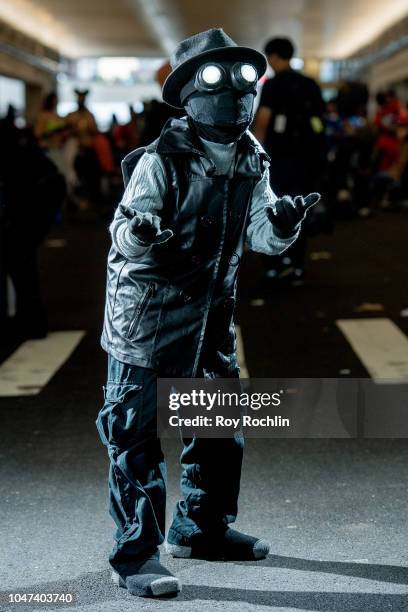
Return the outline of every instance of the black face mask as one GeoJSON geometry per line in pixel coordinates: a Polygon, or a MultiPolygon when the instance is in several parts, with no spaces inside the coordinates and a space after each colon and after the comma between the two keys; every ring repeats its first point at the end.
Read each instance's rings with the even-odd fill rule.
{"type": "Polygon", "coordinates": [[[199,135],[206,139],[217,142],[228,143],[238,140],[250,125],[253,117],[253,110],[254,94],[239,92],[231,88],[227,88],[215,93],[198,92],[191,94],[186,101],[185,110],[192,121],[199,135]]]}

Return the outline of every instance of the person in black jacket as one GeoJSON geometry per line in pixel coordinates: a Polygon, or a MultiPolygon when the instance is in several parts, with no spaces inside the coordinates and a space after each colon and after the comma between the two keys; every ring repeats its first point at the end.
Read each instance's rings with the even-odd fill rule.
{"type": "MultiPolygon", "coordinates": [[[[323,125],[324,104],[319,87],[315,81],[292,69],[290,63],[294,53],[294,46],[288,38],[273,38],[265,45],[265,53],[269,63],[274,72],[274,76],[266,81],[263,86],[254,126],[254,134],[264,147],[270,158],[270,178],[272,188],[278,196],[304,194],[318,190],[321,186],[321,180],[326,161],[323,125]]],[[[302,281],[304,274],[304,262],[306,250],[306,232],[302,231],[296,243],[281,256],[265,257],[266,277],[274,283],[292,281],[295,285],[302,281]]]]}
{"type": "MultiPolygon", "coordinates": [[[[252,249],[271,254],[283,252],[297,237],[307,209],[319,199],[318,193],[304,198],[278,200],[270,189],[267,156],[248,130],[252,119],[257,80],[267,68],[264,56],[253,49],[239,47],[221,29],[212,29],[180,42],[172,61],[173,69],[163,87],[163,101],[186,111],[187,117],[169,120],[156,141],[126,156],[123,166],[126,189],[111,225],[112,245],[108,259],[107,295],[102,345],[109,355],[105,403],[97,418],[97,428],[110,456],[110,510],[118,528],[110,560],[114,581],[135,595],[151,597],[179,592],[180,582],[160,563],[158,546],[163,542],[165,527],[165,465],[157,430],[156,407],[156,377],[239,378],[233,318],[238,270],[245,242],[252,249]]],[[[193,438],[185,440],[182,455],[181,500],[177,503],[167,538],[167,549],[174,557],[253,560],[265,557],[270,549],[267,541],[229,528],[236,518],[243,449],[242,434],[226,439],[193,438]]]]}

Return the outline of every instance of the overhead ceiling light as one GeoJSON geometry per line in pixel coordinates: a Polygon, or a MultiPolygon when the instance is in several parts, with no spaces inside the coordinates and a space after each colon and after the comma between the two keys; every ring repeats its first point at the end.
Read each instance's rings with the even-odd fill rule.
{"type": "Polygon", "coordinates": [[[2,0],[1,5],[1,18],[11,26],[44,44],[68,55],[77,55],[81,52],[85,52],[86,47],[86,43],[65,26],[62,21],[58,20],[48,11],[42,7],[36,6],[34,2],[27,0],[2,0]]]}
{"type": "Polygon", "coordinates": [[[339,59],[348,57],[363,47],[371,42],[389,27],[396,23],[407,14],[408,10],[407,0],[394,0],[391,2],[374,2],[375,6],[369,5],[362,15],[358,8],[358,3],[356,7],[355,19],[353,13],[349,13],[350,17],[347,24],[347,28],[340,31],[338,25],[342,10],[340,2],[329,16],[333,19],[333,25],[337,25],[337,30],[333,26],[334,35],[331,41],[328,43],[325,55],[330,57],[339,59]]]}

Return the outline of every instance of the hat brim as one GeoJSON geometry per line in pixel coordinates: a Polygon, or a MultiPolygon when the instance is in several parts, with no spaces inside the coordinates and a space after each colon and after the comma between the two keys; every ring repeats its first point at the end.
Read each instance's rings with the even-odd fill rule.
{"type": "Polygon", "coordinates": [[[224,60],[229,61],[239,61],[252,64],[256,68],[259,78],[265,73],[267,65],[265,56],[261,53],[251,48],[236,46],[238,47],[224,47],[212,49],[199,54],[184,62],[169,74],[163,86],[162,95],[164,101],[168,104],[176,108],[183,108],[180,98],[180,93],[182,88],[193,75],[198,67],[207,61],[220,61],[224,60]]]}

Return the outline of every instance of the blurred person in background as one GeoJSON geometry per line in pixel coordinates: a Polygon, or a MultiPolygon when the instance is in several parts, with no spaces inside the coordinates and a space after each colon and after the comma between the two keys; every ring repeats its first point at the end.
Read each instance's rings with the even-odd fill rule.
{"type": "MultiPolygon", "coordinates": [[[[141,135],[140,144],[142,146],[150,143],[160,135],[161,131],[168,119],[172,117],[181,117],[184,113],[170,106],[162,101],[152,100],[146,109],[145,116],[145,123],[143,131],[141,135]]],[[[156,80],[162,90],[162,88],[166,79],[171,72],[171,66],[169,62],[165,62],[156,72],[156,80]]]]}
{"type": "Polygon", "coordinates": [[[372,205],[387,210],[397,210],[407,197],[407,192],[408,132],[408,119],[405,109],[401,109],[400,114],[382,114],[379,132],[374,151],[374,159],[375,173],[372,186],[372,205]]]}
{"type": "Polygon", "coordinates": [[[75,90],[75,94],[77,98],[77,109],[67,115],[66,119],[78,140],[80,146],[86,148],[91,148],[93,143],[93,137],[97,134],[98,130],[95,118],[91,111],[86,107],[86,99],[89,94],[89,90],[75,90]]]}
{"type": "Polygon", "coordinates": [[[374,119],[374,123],[380,130],[384,123],[384,118],[386,123],[390,123],[392,117],[396,123],[396,121],[404,121],[408,118],[406,105],[399,99],[394,89],[390,89],[384,92],[379,92],[376,97],[377,105],[377,111],[374,119]]]}
{"type": "Polygon", "coordinates": [[[326,109],[324,115],[324,122],[327,153],[329,161],[334,159],[339,141],[343,135],[343,124],[339,114],[336,99],[332,99],[326,103],[326,109]]]}
{"type": "Polygon", "coordinates": [[[141,122],[140,115],[136,111],[133,105],[130,104],[129,107],[130,118],[129,122],[122,126],[122,131],[121,133],[123,141],[123,145],[126,152],[127,153],[136,148],[140,143],[141,122]]]}
{"type": "Polygon", "coordinates": [[[369,95],[367,86],[362,83],[353,81],[344,81],[340,85],[336,99],[336,105],[341,127],[337,135],[335,148],[329,151],[329,195],[332,208],[339,219],[352,219],[357,216],[366,217],[371,216],[370,199],[370,188],[372,173],[372,164],[373,148],[375,140],[375,130],[367,118],[367,106],[369,95]]]}
{"type": "Polygon", "coordinates": [[[37,118],[34,128],[34,133],[41,147],[43,148],[62,174],[65,174],[65,167],[63,151],[64,144],[67,138],[68,130],[67,120],[59,116],[57,111],[58,99],[56,92],[50,92],[44,99],[42,106],[37,118]]]}
{"type": "Polygon", "coordinates": [[[109,131],[109,139],[111,143],[115,164],[119,167],[124,156],[139,145],[140,141],[140,119],[132,104],[129,104],[129,112],[130,118],[128,122],[124,124],[120,124],[117,119],[116,115],[112,115],[112,119],[109,131]]]}
{"type": "Polygon", "coordinates": [[[15,123],[17,111],[13,105],[9,104],[5,116],[0,119],[0,330],[7,329],[6,325],[8,312],[7,295],[7,272],[6,265],[7,247],[6,243],[7,215],[6,201],[7,187],[7,169],[10,162],[8,155],[8,147],[12,145],[17,136],[18,132],[15,123]]]}
{"type": "Polygon", "coordinates": [[[86,210],[92,204],[98,204],[101,200],[101,188],[102,170],[99,157],[95,146],[98,129],[95,118],[86,105],[86,100],[90,90],[75,90],[77,101],[77,109],[67,115],[66,120],[71,130],[71,138],[67,144],[66,153],[67,164],[69,168],[69,174],[71,178],[69,182],[71,201],[75,207],[86,210]]]}
{"type": "MultiPolygon", "coordinates": [[[[274,74],[263,86],[253,129],[255,136],[264,147],[271,159],[270,166],[270,179],[272,188],[278,196],[304,194],[321,189],[322,175],[325,171],[326,159],[323,119],[325,109],[319,86],[314,80],[299,73],[291,68],[290,61],[294,54],[294,46],[288,38],[273,38],[265,45],[265,53],[274,74]]],[[[294,245],[281,256],[265,257],[266,278],[275,285],[290,282],[294,285],[301,284],[304,274],[304,264],[306,249],[306,229],[303,229],[301,235],[294,245]]]]}
{"type": "Polygon", "coordinates": [[[45,337],[47,330],[47,318],[45,308],[41,297],[37,256],[38,248],[52,225],[65,197],[65,180],[56,166],[39,145],[30,129],[18,129],[12,122],[0,122],[0,167],[1,203],[3,222],[3,252],[5,272],[11,280],[15,291],[16,303],[16,311],[13,328],[14,335],[20,339],[45,337]]]}

